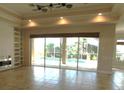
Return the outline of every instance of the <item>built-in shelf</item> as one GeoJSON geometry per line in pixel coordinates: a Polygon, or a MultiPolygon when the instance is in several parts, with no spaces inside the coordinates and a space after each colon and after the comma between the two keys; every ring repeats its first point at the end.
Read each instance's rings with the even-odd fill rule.
{"type": "Polygon", "coordinates": [[[23,50],[22,45],[22,35],[21,31],[16,30],[15,32],[14,30],[14,65],[17,66],[22,64],[23,60],[23,54],[22,56],[23,51],[22,48],[23,50]]]}

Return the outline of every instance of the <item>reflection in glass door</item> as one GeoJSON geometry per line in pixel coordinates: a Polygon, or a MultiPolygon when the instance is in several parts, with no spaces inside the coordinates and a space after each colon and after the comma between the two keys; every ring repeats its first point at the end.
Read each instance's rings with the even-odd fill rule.
{"type": "Polygon", "coordinates": [[[44,66],[44,38],[35,38],[31,39],[32,44],[31,48],[32,47],[31,51],[32,53],[31,52],[32,56],[31,59],[32,65],[39,65],[44,66]]]}
{"type": "Polygon", "coordinates": [[[60,49],[61,51],[60,46],[60,38],[46,38],[46,47],[45,51],[46,49],[45,53],[46,51],[45,55],[46,53],[45,58],[45,66],[52,67],[59,67],[60,61],[60,49]]]}

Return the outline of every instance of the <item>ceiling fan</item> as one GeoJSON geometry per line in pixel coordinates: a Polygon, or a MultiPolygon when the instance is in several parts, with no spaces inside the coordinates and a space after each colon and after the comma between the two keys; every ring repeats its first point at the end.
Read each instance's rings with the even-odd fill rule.
{"type": "Polygon", "coordinates": [[[36,8],[31,10],[35,11],[39,11],[46,12],[51,9],[60,8],[64,7],[70,9],[68,8],[72,8],[73,5],[72,4],[60,3],[51,3],[46,5],[34,4],[29,4],[30,7],[32,7],[36,8]]]}

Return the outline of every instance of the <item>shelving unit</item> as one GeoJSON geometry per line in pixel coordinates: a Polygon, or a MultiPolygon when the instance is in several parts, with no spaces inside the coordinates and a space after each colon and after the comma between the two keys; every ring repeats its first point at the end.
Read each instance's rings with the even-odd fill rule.
{"type": "Polygon", "coordinates": [[[18,66],[22,65],[23,61],[23,57],[22,52],[23,54],[22,41],[22,35],[21,31],[15,30],[14,33],[14,66],[18,66]]]}

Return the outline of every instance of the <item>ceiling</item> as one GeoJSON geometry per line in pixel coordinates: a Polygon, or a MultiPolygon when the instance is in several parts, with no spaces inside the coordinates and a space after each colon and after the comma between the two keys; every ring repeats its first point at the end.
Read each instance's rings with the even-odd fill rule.
{"type": "MultiPolygon", "coordinates": [[[[115,22],[117,24],[116,29],[117,32],[122,32],[124,33],[124,16],[124,4],[116,4],[108,3],[110,4],[102,3],[81,3],[71,4],[74,6],[70,9],[64,8],[55,9],[51,10],[46,13],[44,13],[41,11],[32,11],[33,7],[29,6],[29,4],[27,3],[23,4],[23,3],[14,4],[9,4],[5,3],[7,4],[0,4],[0,8],[4,10],[8,11],[24,20],[24,23],[25,25],[26,23],[25,19],[26,20],[27,20],[31,19],[34,20],[41,25],[49,23],[54,24],[56,20],[57,17],[63,16],[67,18],[71,22],[73,21],[74,24],[78,24],[79,22],[81,25],[84,20],[84,23],[88,22],[100,12],[104,14],[108,19],[112,19],[107,22],[115,22]]],[[[48,3],[42,3],[39,5],[45,5],[48,3]]]]}
{"type": "MultiPolygon", "coordinates": [[[[18,4],[20,3],[16,4],[9,4],[5,3],[7,4],[0,4],[0,8],[1,7],[18,15],[19,16],[23,17],[27,17],[32,15],[32,16],[36,15],[34,16],[38,15],[42,14],[40,15],[45,14],[41,11],[35,11],[31,10],[35,8],[32,7],[28,5],[30,4],[24,3],[26,4],[18,4]]],[[[86,7],[86,9],[90,7],[91,9],[96,8],[102,6],[113,6],[113,4],[103,4],[95,3],[97,4],[93,3],[78,3],[74,4],[71,4],[74,6],[70,9],[64,8],[60,8],[54,9],[50,11],[46,12],[48,13],[52,13],[56,12],[67,11],[68,12],[69,11],[73,11],[79,9],[85,9],[86,7]]],[[[41,3],[43,4],[38,4],[41,5],[48,5],[45,3],[41,3]]]]}

